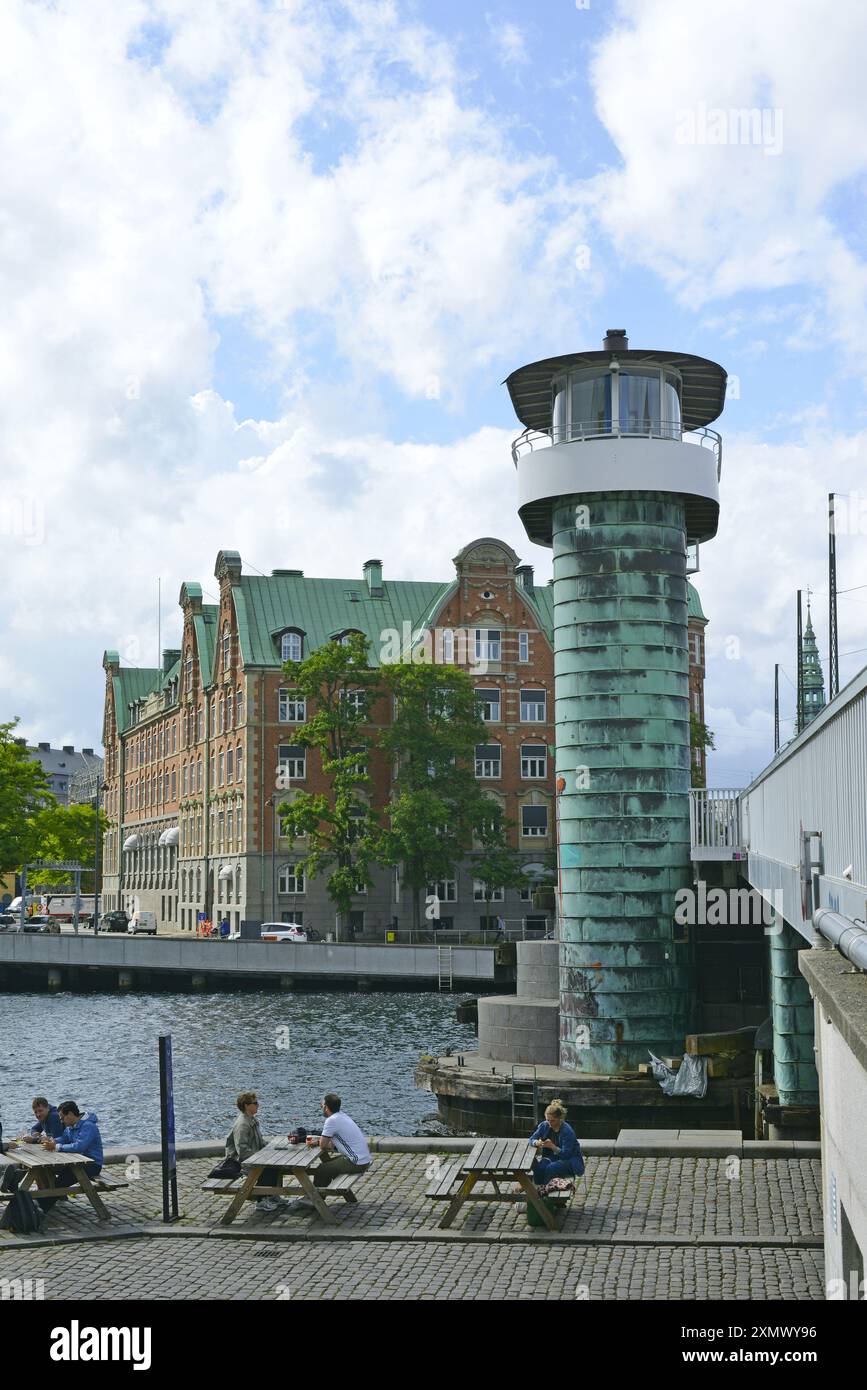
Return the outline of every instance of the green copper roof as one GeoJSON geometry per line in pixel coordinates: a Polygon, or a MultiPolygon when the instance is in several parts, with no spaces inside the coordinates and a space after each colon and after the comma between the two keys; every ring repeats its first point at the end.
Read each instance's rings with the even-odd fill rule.
{"type": "Polygon", "coordinates": [[[129,723],[129,704],[146,696],[156,689],[163,673],[158,669],[129,667],[120,669],[112,678],[116,723],[119,732],[125,732],[129,723]]]}
{"type": "Polygon", "coordinates": [[[318,579],[299,576],[242,576],[240,584],[233,588],[241,651],[245,665],[278,667],[282,665],[276,637],[288,628],[297,628],[306,635],[305,650],[311,651],[345,630],[358,630],[369,638],[372,663],[376,665],[386,630],[393,630],[402,637],[404,623],[416,628],[453,586],[449,584],[417,581],[383,581],[381,598],[370,597],[365,579],[318,579]]]}
{"type": "Polygon", "coordinates": [[[688,618],[697,620],[707,622],[707,618],[703,611],[699,594],[692,584],[688,582],[688,618]]]}

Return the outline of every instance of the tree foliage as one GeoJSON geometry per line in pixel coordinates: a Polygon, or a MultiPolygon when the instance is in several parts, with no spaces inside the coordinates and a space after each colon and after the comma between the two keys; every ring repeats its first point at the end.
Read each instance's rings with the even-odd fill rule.
{"type": "Polygon", "coordinates": [[[0,725],[0,871],[5,872],[18,869],[26,860],[35,857],[32,818],[42,805],[55,801],[49,789],[49,781],[41,766],[23,746],[15,742],[14,732],[19,722],[17,718],[0,725]]]}

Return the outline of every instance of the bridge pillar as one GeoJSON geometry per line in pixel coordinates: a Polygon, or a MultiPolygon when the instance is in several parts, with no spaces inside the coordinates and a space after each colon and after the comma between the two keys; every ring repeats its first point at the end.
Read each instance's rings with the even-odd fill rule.
{"type": "Polygon", "coordinates": [[[47,977],[47,986],[50,992],[55,992],[63,988],[62,971],[57,967],[49,967],[47,977]]]}
{"type": "Polygon", "coordinates": [[[787,924],[783,922],[781,931],[769,937],[774,1066],[774,1074],[781,1107],[794,1106],[819,1107],[819,1083],[814,1054],[814,1012],[808,985],[798,969],[798,953],[800,949],[810,950],[808,943],[787,924]]]}

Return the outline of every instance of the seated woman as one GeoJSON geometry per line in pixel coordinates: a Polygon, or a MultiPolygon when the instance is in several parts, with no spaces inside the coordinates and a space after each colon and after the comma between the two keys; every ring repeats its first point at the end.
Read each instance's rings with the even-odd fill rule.
{"type": "MultiPolygon", "coordinates": [[[[225,1157],[234,1159],[240,1164],[264,1147],[266,1142],[262,1135],[258,1119],[259,1103],[255,1092],[249,1091],[238,1095],[236,1102],[240,1114],[226,1140],[225,1157]]],[[[276,1211],[286,1204],[286,1200],[275,1196],[256,1199],[258,1208],[266,1212],[276,1211]]],[[[277,1170],[265,1168],[261,1174],[257,1186],[276,1186],[280,1184],[280,1175],[277,1170]]]]}
{"type": "Polygon", "coordinates": [[[529,1141],[538,1150],[532,1171],[537,1186],[544,1186],[551,1178],[581,1176],[584,1172],[584,1163],[578,1139],[570,1125],[565,1122],[567,1111],[561,1100],[555,1099],[546,1107],[544,1120],[531,1135],[529,1141]]]}

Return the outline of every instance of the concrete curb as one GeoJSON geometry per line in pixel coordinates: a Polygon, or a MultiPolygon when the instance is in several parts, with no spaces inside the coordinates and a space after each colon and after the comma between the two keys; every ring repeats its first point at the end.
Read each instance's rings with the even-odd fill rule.
{"type": "MultiPolygon", "coordinates": [[[[822,1156],[820,1142],[800,1140],[790,1141],[765,1141],[717,1138],[711,1135],[706,1139],[659,1139],[649,1129],[637,1137],[634,1130],[627,1139],[589,1139],[580,1141],[585,1157],[718,1158],[731,1155],[753,1159],[803,1158],[818,1159],[822,1156]]],[[[371,1153],[469,1153],[477,1141],[477,1137],[441,1137],[385,1136],[369,1138],[368,1142],[371,1153]]],[[[124,1164],[131,1156],[142,1162],[161,1162],[161,1146],[148,1144],[105,1149],[105,1165],[124,1164]]],[[[224,1142],[208,1141],[185,1141],[177,1144],[176,1151],[179,1160],[222,1156],[225,1150],[224,1142]]]]}

